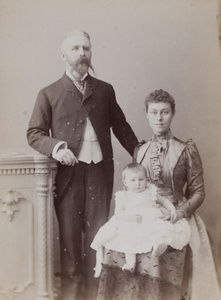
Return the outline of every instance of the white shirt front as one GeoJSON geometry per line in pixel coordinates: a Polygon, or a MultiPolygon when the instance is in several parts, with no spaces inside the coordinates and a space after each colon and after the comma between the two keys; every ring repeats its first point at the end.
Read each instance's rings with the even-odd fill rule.
{"type": "Polygon", "coordinates": [[[101,150],[96,134],[89,118],[87,117],[86,121],[86,126],[84,135],[83,140],[82,147],[78,157],[78,160],[89,164],[92,160],[95,163],[97,163],[103,160],[103,158],[101,150]]]}

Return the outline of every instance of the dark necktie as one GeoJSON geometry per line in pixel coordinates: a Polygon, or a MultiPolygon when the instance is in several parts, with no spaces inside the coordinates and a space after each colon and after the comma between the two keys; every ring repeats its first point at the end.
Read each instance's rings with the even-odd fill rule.
{"type": "Polygon", "coordinates": [[[82,94],[84,93],[84,81],[79,81],[81,80],[75,81],[77,80],[73,81],[75,85],[82,94]]]}

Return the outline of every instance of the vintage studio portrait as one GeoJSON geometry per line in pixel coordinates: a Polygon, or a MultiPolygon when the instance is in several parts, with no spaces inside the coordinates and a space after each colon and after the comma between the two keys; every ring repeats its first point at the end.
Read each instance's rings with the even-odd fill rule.
{"type": "Polygon", "coordinates": [[[44,0],[0,0],[0,107],[0,280],[0,300],[221,300],[221,190],[220,181],[221,159],[221,122],[220,117],[221,103],[221,0],[142,0],[138,1],[128,0],[44,0]]]}

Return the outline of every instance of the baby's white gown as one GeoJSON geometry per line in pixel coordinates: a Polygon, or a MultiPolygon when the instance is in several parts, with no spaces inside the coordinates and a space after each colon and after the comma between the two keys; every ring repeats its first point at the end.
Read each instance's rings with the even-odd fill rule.
{"type": "Polygon", "coordinates": [[[156,202],[150,189],[146,189],[144,192],[138,193],[134,193],[127,191],[118,191],[115,195],[116,207],[115,214],[105,225],[100,228],[91,245],[92,248],[96,250],[102,246],[108,249],[126,253],[143,253],[150,252],[152,249],[154,244],[160,242],[164,242],[174,248],[180,250],[190,241],[190,236],[191,234],[189,225],[186,219],[183,218],[174,224],[168,221],[165,221],[160,218],[163,215],[158,204],[156,202]],[[142,222],[138,223],[134,221],[129,221],[119,220],[120,215],[124,213],[129,216],[142,215],[142,222]]]}

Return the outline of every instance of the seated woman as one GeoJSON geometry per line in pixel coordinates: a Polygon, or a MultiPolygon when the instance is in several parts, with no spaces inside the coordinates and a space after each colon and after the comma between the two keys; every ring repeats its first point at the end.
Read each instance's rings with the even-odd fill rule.
{"type": "MultiPolygon", "coordinates": [[[[153,131],[152,139],[138,148],[134,160],[146,168],[149,181],[157,187],[157,191],[160,195],[169,199],[176,209],[175,223],[185,217],[191,227],[191,240],[181,251],[170,247],[159,257],[154,256],[152,252],[137,254],[136,259],[136,265],[135,270],[121,270],[125,263],[125,257],[124,253],[111,250],[105,247],[102,271],[100,277],[97,300],[135,300],[139,299],[152,300],[209,300],[220,300],[221,297],[211,250],[205,226],[201,219],[195,212],[203,202],[205,194],[204,190],[203,171],[200,157],[197,149],[192,140],[184,142],[173,136],[170,126],[175,113],[175,103],[173,97],[163,90],[156,90],[147,97],[145,101],[147,118],[153,131]]],[[[169,220],[170,216],[166,210],[162,219],[169,220]]]]}

